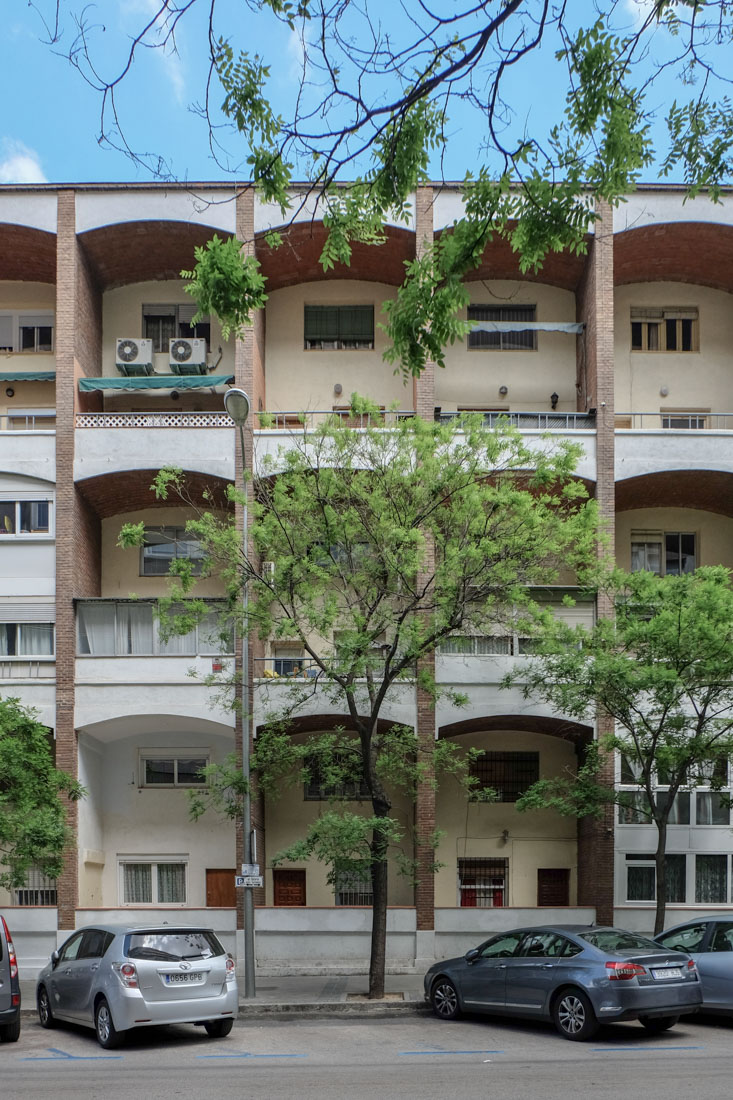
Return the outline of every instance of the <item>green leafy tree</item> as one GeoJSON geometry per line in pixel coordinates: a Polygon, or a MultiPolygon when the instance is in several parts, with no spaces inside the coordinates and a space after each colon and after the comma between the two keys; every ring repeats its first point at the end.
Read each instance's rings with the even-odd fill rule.
{"type": "MultiPolygon", "coordinates": [[[[600,620],[591,630],[557,625],[520,677],[525,697],[546,700],[563,715],[592,723],[598,707],[614,720],[615,732],[604,736],[592,747],[577,775],[538,781],[517,804],[520,810],[549,805],[561,813],[582,816],[599,813],[610,803],[620,805],[627,820],[653,823],[657,830],[655,934],[663,929],[668,896],[666,866],[668,826],[675,795],[703,784],[719,790],[724,784],[733,750],[733,593],[728,569],[708,566],[690,574],[660,577],[645,571],[613,574],[616,618],[600,620]],[[604,780],[603,770],[609,754],[620,754],[625,781],[638,784],[638,794],[624,793],[604,780]]],[[[520,683],[519,673],[510,678],[520,683]]]]}
{"type": "Polygon", "coordinates": [[[54,766],[52,746],[49,730],[38,721],[34,711],[21,705],[18,699],[0,697],[0,886],[13,889],[23,885],[31,868],[35,866],[45,875],[55,879],[62,872],[64,848],[71,835],[66,823],[65,796],[75,802],[83,796],[84,788],[70,776],[54,766]]]}
{"type": "MultiPolygon", "coordinates": [[[[727,85],[733,16],[729,0],[649,0],[633,9],[619,0],[485,0],[429,6],[415,0],[381,11],[379,5],[317,0],[254,0],[233,10],[219,0],[158,0],[149,5],[136,33],[117,40],[110,28],[95,25],[92,7],[37,0],[48,38],[56,50],[62,49],[102,100],[99,140],[167,179],[173,175],[164,153],[141,154],[125,120],[123,88],[140,58],[155,50],[170,55],[187,32],[208,43],[209,70],[197,110],[207,124],[210,149],[218,168],[238,180],[248,176],[265,201],[280,207],[284,223],[318,201],[327,234],[321,258],[324,269],[349,264],[353,242],[380,243],[386,221],[410,220],[410,195],[420,183],[439,176],[455,147],[466,149],[449,178],[463,178],[464,214],[420,257],[407,266],[405,283],[388,308],[391,359],[404,374],[419,374],[430,358],[442,366],[446,346],[466,333],[458,312],[468,299],[462,282],[493,238],[505,238],[517,254],[521,271],[537,270],[550,250],[583,251],[597,212],[588,196],[615,204],[655,162],[663,176],[682,175],[689,196],[706,189],[714,201],[732,175],[733,126],[727,85]],[[544,79],[540,61],[549,67],[535,105],[516,107],[516,88],[544,79]],[[301,60],[297,77],[282,81],[282,56],[289,40],[297,45],[301,60]],[[253,51],[251,44],[270,41],[274,55],[253,51]]],[[[240,332],[261,300],[261,276],[252,258],[233,265],[231,251],[220,247],[199,261],[192,288],[202,306],[219,315],[226,330],[240,332]]]]}
{"type": "MultiPolygon", "coordinates": [[[[306,674],[259,684],[270,714],[254,751],[258,780],[268,794],[279,790],[285,780],[316,774],[333,797],[333,807],[280,859],[313,856],[330,864],[331,874],[369,872],[374,900],[369,995],[381,997],[384,986],[388,851],[404,834],[392,811],[394,790],[401,789],[413,797],[417,784],[446,769],[466,781],[466,764],[449,745],[417,745],[413,731],[384,720],[384,713],[400,696],[412,700],[418,688],[435,699],[442,693],[427,657],[451,634],[492,632],[520,617],[541,627],[545,617],[531,599],[529,586],[553,582],[560,567],[590,569],[596,561],[596,508],[573,473],[580,448],[563,441],[534,452],[508,424],[491,430],[477,414],[447,425],[413,418],[383,422],[381,414],[354,396],[351,413],[367,426],[357,430],[335,415],[314,428],[293,432],[278,454],[259,458],[253,485],[252,553],[245,556],[239,531],[211,512],[188,523],[228,588],[228,615],[241,613],[243,587],[248,588],[247,626],[265,640],[297,640],[305,657],[306,674]],[[344,729],[295,746],[287,726],[290,718],[313,709],[344,714],[344,729]],[[363,782],[372,814],[357,814],[339,799],[339,789],[363,782]]],[[[191,615],[204,611],[192,598],[196,578],[182,566],[162,611],[164,629],[190,629],[191,615]]],[[[230,761],[222,774],[209,770],[215,804],[236,816],[242,788],[241,776],[230,761]]],[[[158,492],[186,491],[181,475],[167,470],[159,477],[158,492]]],[[[137,524],[123,531],[123,543],[138,542],[142,530],[137,524]]],[[[419,844],[434,845],[435,837],[417,837],[419,844]]]]}

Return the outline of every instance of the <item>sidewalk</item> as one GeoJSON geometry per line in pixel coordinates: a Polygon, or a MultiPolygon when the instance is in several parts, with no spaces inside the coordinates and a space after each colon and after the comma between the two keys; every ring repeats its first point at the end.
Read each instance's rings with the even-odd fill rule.
{"type": "MultiPolygon", "coordinates": [[[[423,997],[423,974],[405,974],[387,975],[385,979],[385,1000],[368,1001],[368,974],[354,975],[325,974],[320,975],[286,976],[256,975],[256,997],[248,1000],[243,998],[243,979],[239,981],[240,997],[240,1019],[271,1015],[301,1015],[366,1016],[415,1015],[429,1010],[423,997]]],[[[35,981],[21,981],[22,1014],[26,1019],[35,1015],[35,981]]]]}

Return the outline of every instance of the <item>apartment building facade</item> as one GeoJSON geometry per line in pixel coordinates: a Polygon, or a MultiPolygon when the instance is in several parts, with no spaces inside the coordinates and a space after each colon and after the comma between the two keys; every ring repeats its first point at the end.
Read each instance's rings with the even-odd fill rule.
{"type": "MultiPolygon", "coordinates": [[[[160,639],[153,611],[172,559],[199,553],[186,531],[187,510],[156,501],[149,488],[158,468],[181,466],[194,501],[211,491],[225,508],[226,486],[241,476],[241,454],[222,396],[232,384],[245,388],[253,404],[244,443],[248,466],[283,443],[301,411],[313,419],[346,406],[353,390],[401,412],[445,420],[465,409],[507,415],[530,441],[545,433],[583,445],[578,473],[596,498],[620,566],[674,573],[717,562],[733,568],[733,423],[729,350],[733,343],[733,195],[684,203],[678,187],[642,187],[617,209],[602,208],[585,256],[551,255],[538,275],[522,275],[508,245],[494,241],[469,279],[468,320],[510,322],[506,332],[476,333],[448,350],[444,371],[431,366],[407,385],[384,361],[383,303],[395,295],[407,261],[461,212],[458,189],[435,185],[415,194],[411,224],[387,226],[383,246],[356,246],[350,268],[321,271],[322,225],[305,214],[285,230],[283,247],[273,252],[264,238],[280,217],[243,187],[203,185],[2,186],[0,203],[0,692],[34,707],[53,734],[57,763],[84,782],[88,796],[69,810],[76,843],[58,883],[35,877],[0,903],[15,907],[13,926],[28,973],[65,932],[104,915],[136,920],[207,920],[240,952],[241,904],[233,881],[242,859],[241,830],[212,814],[190,821],[187,792],[200,784],[198,770],[241,746],[241,720],[199,678],[242,660],[238,641],[224,647],[205,622],[185,638],[160,639]],[[214,232],[247,241],[267,278],[268,303],[243,340],[224,341],[214,317],[192,327],[193,306],[178,275],[214,232]],[[128,521],[145,524],[146,544],[138,553],[117,546],[119,530],[128,521]]],[[[432,854],[404,849],[422,865],[416,883],[390,872],[388,965],[408,967],[463,949],[492,929],[553,918],[612,921],[642,930],[653,925],[655,831],[623,814],[577,823],[546,810],[519,815],[513,802],[531,780],[572,767],[596,732],[498,686],[505,672],[528,655],[522,637],[465,638],[435,654],[436,679],[468,696],[468,706],[432,705],[409,683],[387,702],[383,719],[408,724],[419,738],[443,738],[484,750],[482,780],[500,791],[500,802],[472,803],[448,783],[395,808],[406,824],[443,829],[436,874],[427,870],[432,854]]],[[[272,867],[271,858],[329,803],[315,781],[276,803],[255,803],[256,850],[265,885],[256,891],[257,957],[261,966],[362,965],[368,954],[369,882],[327,882],[327,869],[317,863],[272,867]]],[[[730,812],[712,791],[679,794],[669,840],[675,885],[668,919],[731,908],[733,842],[730,812]]],[[[297,646],[251,641],[250,690],[254,732],[289,676],[300,673],[303,657],[297,646]]],[[[344,723],[316,694],[291,731],[295,738],[344,723]]],[[[568,613],[560,589],[544,594],[562,613],[587,623],[608,610],[581,601],[568,613]]],[[[214,622],[221,586],[212,576],[201,583],[214,622]]],[[[617,765],[616,781],[632,790],[634,777],[617,765]]]]}

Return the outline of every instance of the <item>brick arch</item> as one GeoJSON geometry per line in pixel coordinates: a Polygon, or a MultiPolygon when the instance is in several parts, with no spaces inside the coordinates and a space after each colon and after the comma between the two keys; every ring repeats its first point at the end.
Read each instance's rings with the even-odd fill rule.
{"type": "Polygon", "coordinates": [[[586,259],[585,255],[571,253],[567,251],[548,253],[541,266],[536,272],[531,269],[525,272],[520,271],[520,255],[513,250],[510,242],[502,237],[495,237],[485,248],[481,262],[477,268],[467,273],[464,280],[468,283],[480,280],[513,280],[523,282],[541,283],[574,292],[578,289],[585,269],[586,259]]]}
{"type": "MultiPolygon", "coordinates": [[[[100,475],[77,481],[76,485],[82,497],[100,519],[153,507],[180,507],[183,502],[174,494],[167,500],[157,500],[151,490],[151,486],[157,474],[158,469],[132,470],[100,475]]],[[[186,490],[193,506],[208,509],[213,507],[223,510],[229,509],[231,505],[226,496],[228,482],[222,478],[191,471],[186,473],[186,490]],[[206,498],[207,493],[213,494],[213,501],[206,498]]]]}
{"type": "MultiPolygon", "coordinates": [[[[328,714],[298,716],[288,719],[288,732],[293,735],[330,731],[341,728],[348,732],[357,732],[348,714],[330,713],[328,714]]],[[[377,734],[385,734],[396,725],[405,725],[398,722],[386,719],[377,719],[377,734]]],[[[264,729],[264,725],[258,725],[257,734],[261,733],[264,729]]]]}
{"type": "Polygon", "coordinates": [[[616,234],[614,238],[614,285],[659,281],[697,284],[733,293],[733,226],[694,222],[673,222],[639,227],[616,234]]]}
{"type": "Polygon", "coordinates": [[[151,220],[127,222],[109,225],[84,232],[78,238],[95,275],[98,286],[103,291],[139,282],[179,279],[181,269],[191,269],[195,262],[194,249],[205,244],[217,232],[216,227],[172,221],[151,220]]]}
{"type": "Polygon", "coordinates": [[[0,281],[20,281],[56,284],[56,235],[51,233],[31,227],[1,223],[0,228],[0,281]]]}
{"type": "Polygon", "coordinates": [[[615,487],[616,513],[638,509],[672,507],[695,509],[733,518],[733,474],[724,471],[706,470],[680,470],[652,473],[617,481],[615,487]]]}
{"type": "Polygon", "coordinates": [[[535,733],[549,736],[572,742],[577,752],[581,752],[585,746],[593,740],[594,732],[591,726],[569,720],[537,715],[490,715],[447,724],[441,727],[438,732],[439,739],[444,739],[462,736],[467,734],[493,732],[498,730],[535,733]]]}
{"type": "Polygon", "coordinates": [[[276,249],[270,248],[262,234],[258,236],[256,254],[267,281],[267,288],[269,292],[298,284],[327,280],[355,280],[376,282],[394,286],[402,285],[405,275],[404,264],[415,257],[415,234],[403,228],[387,226],[385,230],[386,241],[380,245],[353,244],[351,265],[339,264],[325,272],[319,262],[326,235],[322,222],[314,222],[296,223],[281,231],[282,245],[276,249]]]}

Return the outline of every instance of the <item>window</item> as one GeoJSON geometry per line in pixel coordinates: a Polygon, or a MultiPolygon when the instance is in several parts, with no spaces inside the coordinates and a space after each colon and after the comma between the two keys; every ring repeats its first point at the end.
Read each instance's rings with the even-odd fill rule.
{"type": "Polygon", "coordinates": [[[689,532],[636,532],[631,535],[631,572],[645,570],[660,575],[677,575],[693,572],[696,567],[696,534],[689,532]]]}
{"type": "MultiPolygon", "coordinates": [[[[627,854],[626,859],[627,868],[626,875],[626,900],[654,902],[656,896],[656,867],[654,854],[627,854]]],[[[686,856],[682,854],[667,854],[665,872],[667,901],[671,903],[684,903],[686,895],[686,856]]]]}
{"type": "Polygon", "coordinates": [[[524,932],[520,930],[512,932],[502,933],[494,937],[479,947],[478,951],[481,958],[504,958],[513,956],[516,952],[518,946],[524,936],[524,932]]]}
{"type": "MultiPolygon", "coordinates": [[[[461,907],[474,907],[483,908],[504,907],[507,901],[506,892],[508,868],[508,861],[504,859],[491,859],[467,858],[458,860],[458,878],[459,902],[461,907]]],[[[517,933],[517,942],[523,933],[517,933]]]]}
{"type": "Polygon", "coordinates": [[[691,953],[699,950],[704,939],[707,929],[707,923],[703,922],[679,929],[660,938],[661,944],[668,950],[681,950],[691,953]]]}
{"type": "Polygon", "coordinates": [[[217,611],[213,608],[194,629],[185,635],[173,635],[165,641],[161,639],[154,618],[154,603],[149,601],[115,601],[96,600],[77,603],[77,653],[82,656],[153,656],[220,655],[234,653],[233,635],[224,636],[217,611]]]}
{"type": "Polygon", "coordinates": [[[699,320],[697,307],[639,308],[631,307],[631,350],[650,352],[693,352],[699,350],[699,320]]]}
{"type": "Polygon", "coordinates": [[[172,861],[132,859],[120,861],[120,884],[121,904],[126,905],[163,905],[167,904],[184,905],[186,901],[187,862],[183,860],[172,861]]]}
{"type": "Polygon", "coordinates": [[[304,667],[304,652],[301,645],[275,645],[274,650],[274,655],[272,663],[273,671],[276,676],[292,676],[300,674],[304,667]]]}
{"type": "Polygon", "coordinates": [[[707,415],[702,412],[687,412],[681,410],[673,412],[666,412],[662,414],[662,426],[664,429],[687,430],[704,430],[707,426],[707,415]]]}
{"type": "Polygon", "coordinates": [[[47,500],[1,500],[0,505],[0,537],[7,536],[23,537],[32,536],[42,537],[51,534],[51,502],[47,500]]]}
{"type": "Polygon", "coordinates": [[[0,313],[0,352],[54,352],[54,316],[53,312],[35,314],[4,311],[0,313]]]}
{"type": "Polygon", "coordinates": [[[54,623],[24,623],[0,622],[0,657],[35,657],[54,656],[54,623]]]}
{"type": "Polygon", "coordinates": [[[487,655],[510,655],[512,651],[512,636],[465,636],[455,635],[442,640],[439,647],[440,655],[482,656],[487,655]]]}
{"type": "Polygon", "coordinates": [[[371,906],[373,901],[373,892],[370,868],[367,864],[360,867],[355,867],[351,865],[347,867],[335,867],[335,906],[371,906]]]}
{"type": "Polygon", "coordinates": [[[140,576],[156,576],[167,575],[174,560],[185,559],[190,561],[194,575],[200,575],[204,558],[205,557],[200,542],[186,533],[185,527],[162,526],[158,527],[145,527],[143,547],[141,553],[140,576]]]}
{"type": "Polygon", "coordinates": [[[56,880],[46,876],[36,867],[32,867],[28,872],[24,886],[15,889],[15,904],[21,906],[55,906],[57,902],[57,887],[56,880]]]}
{"type": "Polygon", "coordinates": [[[695,902],[707,904],[724,904],[728,902],[728,855],[710,854],[700,854],[695,856],[695,902]]]}
{"type": "Polygon", "coordinates": [[[198,309],[193,303],[182,303],[170,305],[158,304],[143,305],[143,337],[152,340],[154,353],[168,353],[170,340],[181,337],[190,339],[195,338],[206,340],[208,349],[210,345],[210,322],[207,318],[193,325],[190,321],[198,309]]]}
{"type": "Polygon", "coordinates": [[[539,779],[539,752],[486,752],[471,762],[470,776],[477,780],[480,787],[488,787],[494,789],[500,802],[515,802],[534,783],[539,779]]]}
{"type": "Polygon", "coordinates": [[[345,349],[372,349],[374,345],[374,305],[304,305],[304,345],[306,349],[328,350],[345,349]]]}
{"type": "Polygon", "coordinates": [[[309,778],[304,786],[304,797],[306,801],[325,801],[335,799],[350,801],[370,800],[370,793],[363,776],[362,764],[357,747],[352,753],[334,753],[334,770],[342,775],[341,782],[328,783],[328,765],[314,754],[306,763],[309,778]]]}
{"type": "Polygon", "coordinates": [[[468,305],[468,322],[497,322],[516,327],[503,331],[490,332],[477,330],[471,331],[468,336],[468,348],[473,349],[510,351],[537,350],[537,334],[535,330],[521,328],[522,322],[536,322],[536,305],[528,305],[499,306],[483,304],[468,305]]]}
{"type": "Polygon", "coordinates": [[[140,785],[147,787],[198,787],[206,785],[206,779],[200,774],[202,769],[209,764],[208,754],[202,750],[183,750],[179,752],[167,752],[163,750],[145,750],[140,757],[140,785]]]}

